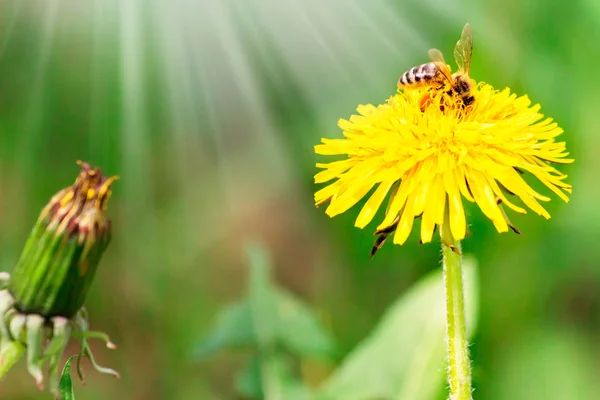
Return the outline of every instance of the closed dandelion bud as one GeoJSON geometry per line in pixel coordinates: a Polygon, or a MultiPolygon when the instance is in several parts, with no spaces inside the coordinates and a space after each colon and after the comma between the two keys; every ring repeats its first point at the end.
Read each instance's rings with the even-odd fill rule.
{"type": "Polygon", "coordinates": [[[80,361],[83,356],[87,357],[98,372],[119,376],[117,372],[96,364],[87,339],[94,338],[104,340],[108,348],[116,348],[105,333],[89,331],[88,316],[83,304],[101,258],[110,241],[111,235],[110,221],[106,217],[107,203],[111,195],[111,185],[118,177],[105,177],[98,168],[92,168],[88,163],[78,162],[81,170],[74,184],[56,193],[42,211],[26,243],[23,251],[12,273],[0,273],[0,378],[10,369],[22,354],[27,353],[27,368],[39,387],[43,389],[45,363],[48,363],[48,378],[51,392],[58,394],[58,365],[62,360],[64,351],[70,339],[74,338],[80,342],[80,351],[77,361],[77,373],[83,379],[80,361]]]}
{"type": "Polygon", "coordinates": [[[105,178],[99,169],[92,169],[88,163],[79,163],[82,169],[74,184],[55,194],[40,215],[9,281],[8,287],[15,300],[15,308],[22,313],[35,313],[46,317],[61,316],[71,319],[81,307],[94,276],[101,257],[110,240],[110,223],[105,214],[107,202],[111,194],[111,184],[117,177],[105,178]]]}

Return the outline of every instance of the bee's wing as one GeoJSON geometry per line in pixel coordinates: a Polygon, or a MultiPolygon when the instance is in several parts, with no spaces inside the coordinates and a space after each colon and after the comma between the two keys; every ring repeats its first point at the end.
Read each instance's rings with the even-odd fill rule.
{"type": "Polygon", "coordinates": [[[453,82],[451,74],[451,71],[449,67],[446,63],[444,59],[443,55],[441,51],[437,49],[430,49],[428,54],[430,59],[435,65],[438,70],[449,83],[453,82]]]}
{"type": "Polygon", "coordinates": [[[470,71],[470,66],[472,55],[473,42],[471,25],[466,24],[462,32],[461,38],[456,44],[454,51],[454,57],[460,71],[468,75],[470,71]]]}

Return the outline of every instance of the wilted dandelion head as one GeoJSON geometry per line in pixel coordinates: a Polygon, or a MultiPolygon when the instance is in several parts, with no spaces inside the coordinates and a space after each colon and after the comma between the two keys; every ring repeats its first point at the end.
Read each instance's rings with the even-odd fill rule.
{"type": "Polygon", "coordinates": [[[547,219],[551,216],[540,203],[551,199],[535,190],[524,180],[522,174],[530,174],[566,202],[572,186],[564,182],[566,176],[553,167],[554,163],[571,163],[564,143],[554,139],[564,131],[552,120],[541,114],[539,105],[533,105],[527,96],[517,96],[506,89],[499,91],[483,82],[473,88],[474,104],[464,107],[459,99],[443,90],[434,92],[428,106],[422,110],[419,103],[429,90],[424,88],[398,93],[379,106],[361,105],[349,120],[340,120],[339,125],[345,137],[341,139],[322,139],[322,144],[315,146],[316,154],[344,156],[341,160],[316,165],[324,170],[315,175],[315,183],[330,183],[315,194],[316,205],[329,203],[325,213],[332,217],[344,212],[369,195],[354,224],[361,228],[369,224],[389,193],[387,209],[378,231],[396,224],[394,243],[403,245],[411,231],[415,218],[421,217],[421,242],[431,241],[435,227],[442,224],[446,215],[454,239],[464,239],[467,227],[463,199],[476,203],[500,233],[507,231],[510,225],[500,203],[519,213],[526,213],[525,206],[547,219]],[[506,194],[517,196],[525,207],[513,203],[506,194]]]}

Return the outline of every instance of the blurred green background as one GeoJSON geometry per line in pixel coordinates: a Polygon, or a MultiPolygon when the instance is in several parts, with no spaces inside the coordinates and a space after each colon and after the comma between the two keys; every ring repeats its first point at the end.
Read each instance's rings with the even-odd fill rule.
{"type": "MultiPolygon", "coordinates": [[[[474,28],[473,78],[528,95],[566,130],[562,137],[577,163],[561,168],[574,188],[569,205],[554,197],[548,208],[553,217],[549,221],[532,214],[510,216],[524,235],[498,234],[477,208],[469,209],[470,235],[463,247],[479,261],[479,323],[473,344],[475,399],[600,399],[600,184],[599,50],[600,3],[592,1],[536,1],[248,0],[195,1],[187,0],[5,0],[0,3],[0,269],[11,270],[39,211],[54,192],[70,184],[77,174],[76,160],[83,159],[101,167],[106,174],[120,174],[108,211],[114,225],[114,241],[106,253],[88,299],[92,328],[108,332],[120,348],[113,352],[95,344],[97,360],[122,372],[120,382],[88,369],[87,387],[76,384],[77,399],[237,399],[232,376],[244,365],[245,353],[228,350],[201,362],[190,356],[195,345],[211,328],[220,309],[244,296],[248,274],[244,245],[248,240],[261,242],[271,253],[276,281],[309,304],[338,342],[338,355],[333,361],[309,364],[303,371],[306,380],[316,385],[371,331],[387,307],[425,274],[439,267],[438,244],[418,246],[415,233],[404,247],[386,244],[372,261],[369,257],[375,223],[363,231],[352,227],[359,207],[331,220],[313,205],[315,158],[313,147],[323,137],[340,137],[337,119],[350,117],[358,104],[381,103],[395,92],[398,76],[412,66],[426,61],[429,47],[441,48],[448,60],[465,22],[474,28]]],[[[0,385],[1,399],[44,399],[21,363],[0,385]]]]}

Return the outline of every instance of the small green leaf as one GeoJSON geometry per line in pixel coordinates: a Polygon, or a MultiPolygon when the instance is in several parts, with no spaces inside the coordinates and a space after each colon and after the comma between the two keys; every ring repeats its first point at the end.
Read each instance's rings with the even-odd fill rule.
{"type": "Polygon", "coordinates": [[[228,307],[221,312],[213,329],[199,344],[194,351],[194,356],[200,358],[205,358],[223,349],[235,347],[250,346],[256,343],[250,306],[248,301],[241,301],[228,307]]]}
{"type": "Polygon", "coordinates": [[[62,372],[59,384],[59,391],[61,400],[75,400],[75,396],[73,390],[73,386],[71,376],[71,363],[73,359],[78,356],[71,356],[66,362],[62,372]]]}
{"type": "Polygon", "coordinates": [[[319,323],[312,310],[287,291],[277,287],[270,281],[270,264],[266,251],[257,245],[248,247],[248,256],[250,260],[251,275],[250,280],[250,301],[252,309],[252,318],[259,347],[265,349],[275,344],[281,345],[298,356],[312,356],[326,358],[331,357],[334,351],[334,339],[319,323]]]}
{"type": "Polygon", "coordinates": [[[331,359],[335,354],[335,341],[332,335],[326,330],[323,327],[311,309],[290,293],[283,290],[278,290],[277,294],[279,321],[279,327],[278,336],[281,344],[288,350],[294,354],[301,357],[314,357],[324,359],[331,359]]]}
{"type": "MultiPolygon", "coordinates": [[[[385,399],[394,399],[429,400],[437,398],[442,391],[445,373],[445,298],[442,272],[441,268],[416,284],[389,308],[374,331],[351,353],[334,374],[323,385],[317,396],[318,400],[360,400],[380,398],[385,399]]],[[[463,273],[468,331],[472,335],[475,326],[477,298],[475,261],[467,257],[463,263],[463,273]]]]}
{"type": "Polygon", "coordinates": [[[266,252],[258,246],[251,246],[248,250],[250,272],[248,298],[234,304],[221,311],[213,329],[196,347],[193,353],[196,358],[205,358],[225,348],[244,347],[252,347],[261,351],[267,351],[281,345],[288,351],[299,357],[331,358],[335,350],[335,341],[331,334],[324,329],[309,307],[289,292],[274,285],[270,279],[270,266],[266,252]]]}

